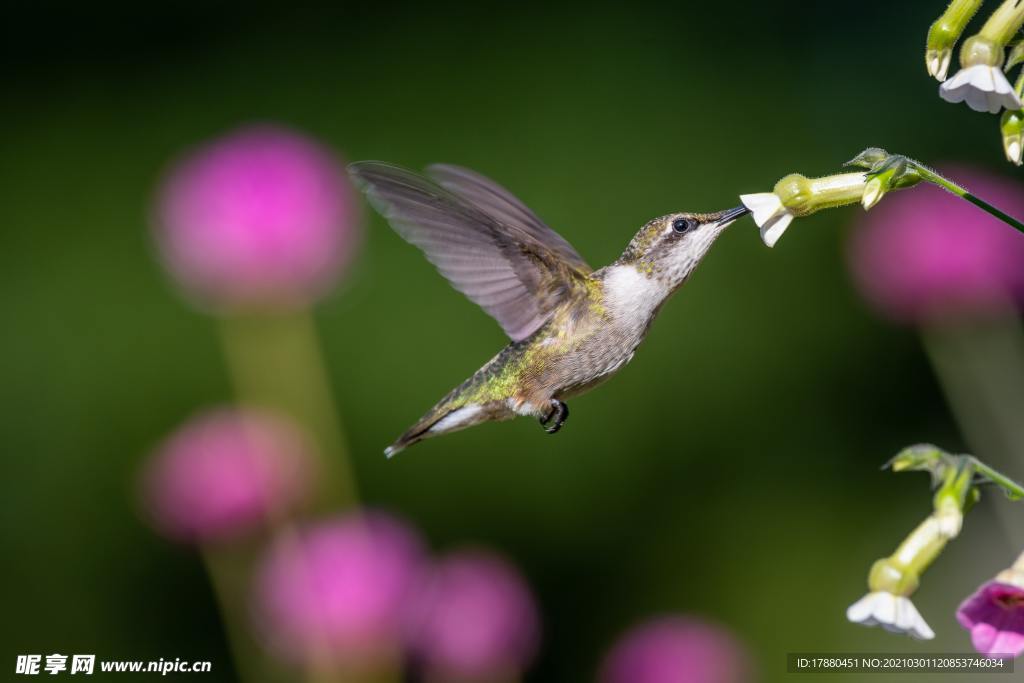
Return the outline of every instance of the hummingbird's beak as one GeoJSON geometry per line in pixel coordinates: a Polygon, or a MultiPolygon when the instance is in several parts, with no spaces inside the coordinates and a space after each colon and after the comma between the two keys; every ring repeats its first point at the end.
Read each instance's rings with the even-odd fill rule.
{"type": "Polygon", "coordinates": [[[750,213],[750,210],[744,206],[740,206],[720,212],[717,222],[717,227],[725,227],[746,214],[750,213]]]}

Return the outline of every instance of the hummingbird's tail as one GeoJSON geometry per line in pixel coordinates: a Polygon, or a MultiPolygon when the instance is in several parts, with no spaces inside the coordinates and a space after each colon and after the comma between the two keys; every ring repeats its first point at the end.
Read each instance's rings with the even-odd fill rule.
{"type": "Polygon", "coordinates": [[[465,403],[460,405],[444,399],[394,442],[383,451],[388,459],[408,447],[425,439],[463,429],[485,421],[510,419],[516,415],[504,401],[488,401],[484,403],[465,403]]]}

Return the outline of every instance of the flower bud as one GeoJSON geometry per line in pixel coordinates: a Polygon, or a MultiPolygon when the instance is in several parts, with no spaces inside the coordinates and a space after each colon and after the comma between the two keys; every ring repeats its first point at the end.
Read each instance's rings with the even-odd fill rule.
{"type": "Polygon", "coordinates": [[[927,38],[926,57],[926,66],[930,75],[941,81],[945,80],[951,58],[953,48],[966,26],[982,4],[982,0],[953,0],[943,14],[930,27],[927,38]]]}
{"type": "Polygon", "coordinates": [[[903,449],[886,464],[893,472],[920,470],[931,472],[936,483],[940,468],[945,466],[948,456],[944,451],[931,444],[917,444],[903,449]]]}
{"type": "Polygon", "coordinates": [[[1004,150],[1007,160],[1020,167],[1024,158],[1024,110],[1006,110],[1002,115],[1000,125],[1004,150]]]}
{"type": "Polygon", "coordinates": [[[892,156],[884,149],[877,147],[868,147],[843,165],[845,166],[858,167],[870,170],[874,170],[892,156]]]}

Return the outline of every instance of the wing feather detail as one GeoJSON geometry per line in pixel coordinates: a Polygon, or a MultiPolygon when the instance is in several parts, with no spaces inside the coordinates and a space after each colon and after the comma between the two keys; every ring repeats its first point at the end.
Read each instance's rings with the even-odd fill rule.
{"type": "Polygon", "coordinates": [[[428,175],[449,191],[464,198],[504,224],[518,227],[558,254],[568,263],[582,272],[589,273],[593,270],[568,242],[546,224],[524,204],[509,191],[489,178],[466,168],[447,164],[433,164],[427,168],[428,175]]]}
{"type": "Polygon", "coordinates": [[[518,341],[530,336],[546,322],[561,302],[585,292],[585,280],[592,270],[565,240],[542,223],[529,209],[507,191],[483,177],[458,167],[436,166],[430,168],[437,182],[393,165],[378,162],[361,162],[350,165],[350,173],[370,202],[405,240],[420,248],[427,258],[452,285],[494,317],[511,339],[518,341]]]}

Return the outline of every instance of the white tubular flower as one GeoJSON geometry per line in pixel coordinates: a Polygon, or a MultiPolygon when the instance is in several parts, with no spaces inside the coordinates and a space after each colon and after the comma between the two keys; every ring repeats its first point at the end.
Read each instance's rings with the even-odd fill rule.
{"type": "Polygon", "coordinates": [[[944,100],[954,103],[965,102],[972,109],[979,112],[998,113],[1003,109],[1018,110],[1024,106],[1011,85],[999,67],[985,64],[975,64],[962,69],[940,86],[940,95],[944,100]]]}
{"type": "Polygon", "coordinates": [[[867,594],[848,608],[846,615],[849,621],[867,626],[879,626],[891,632],[905,634],[920,640],[930,640],[934,638],[934,633],[908,597],[899,596],[883,591],[875,591],[867,594]]]}
{"type": "Polygon", "coordinates": [[[755,223],[759,226],[761,238],[767,246],[773,247],[788,227],[794,218],[794,214],[787,210],[779,196],[774,193],[741,194],[740,199],[743,205],[752,212],[755,223]]]}
{"type": "Polygon", "coordinates": [[[799,174],[790,174],[779,180],[771,192],[740,195],[740,201],[752,212],[755,223],[759,226],[762,239],[767,246],[773,247],[795,218],[809,215],[821,209],[842,206],[860,201],[867,178],[863,172],[842,174],[811,179],[799,174]]]}
{"type": "Polygon", "coordinates": [[[867,626],[880,626],[890,631],[905,634],[918,639],[927,640],[934,638],[934,633],[911,602],[910,597],[918,588],[921,574],[934,560],[944,547],[949,539],[941,530],[942,522],[933,514],[919,525],[904,541],[890,557],[876,561],[869,572],[868,583],[869,593],[848,608],[847,617],[849,621],[867,626]]]}
{"type": "Polygon", "coordinates": [[[1023,108],[1020,98],[1007,80],[1001,69],[1006,60],[1005,48],[1007,44],[1018,32],[1024,23],[1024,4],[1017,0],[1004,0],[986,22],[979,33],[965,41],[960,53],[961,70],[940,86],[940,97],[951,102],[965,102],[975,111],[997,113],[1002,109],[1017,110],[1023,108]]]}

